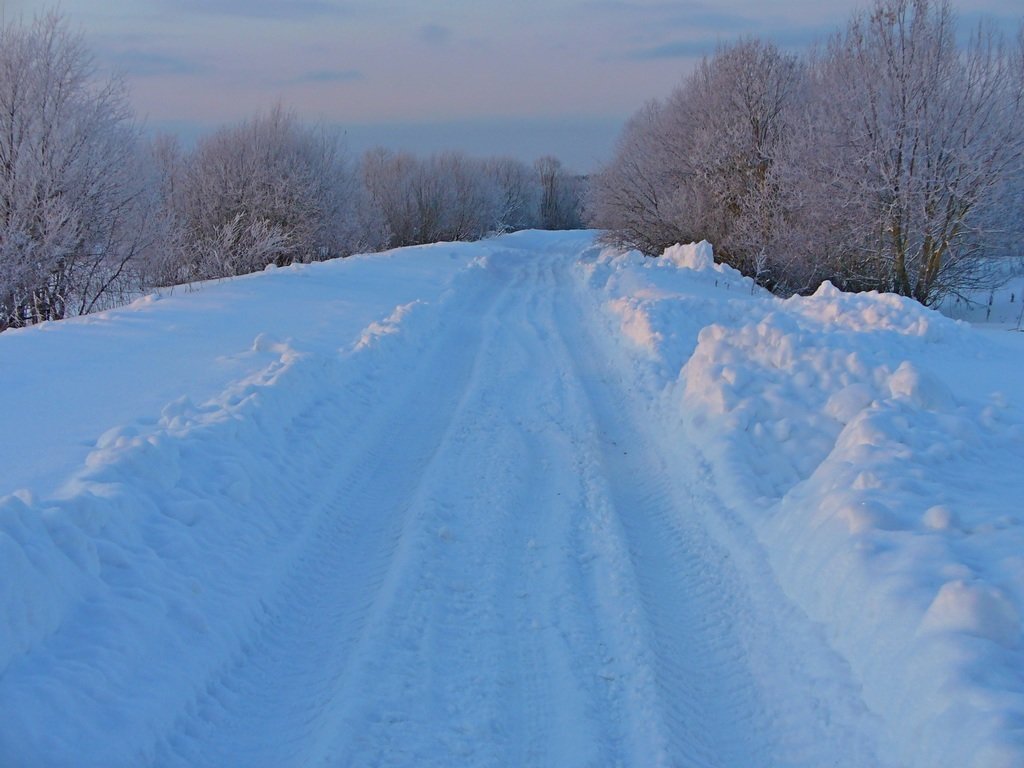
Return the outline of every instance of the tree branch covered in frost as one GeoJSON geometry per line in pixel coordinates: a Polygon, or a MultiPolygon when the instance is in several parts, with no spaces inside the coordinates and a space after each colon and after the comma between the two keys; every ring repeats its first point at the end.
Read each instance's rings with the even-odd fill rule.
{"type": "Polygon", "coordinates": [[[302,126],[295,115],[278,106],[269,112],[236,126],[224,128],[201,141],[194,152],[170,172],[178,178],[169,202],[172,217],[178,228],[177,257],[168,277],[176,281],[242,274],[260,269],[272,263],[282,266],[297,261],[309,261],[347,254],[354,238],[345,225],[354,200],[350,174],[336,135],[302,126]]]}
{"type": "Polygon", "coordinates": [[[785,55],[768,43],[747,39],[723,48],[703,62],[667,100],[644,107],[625,129],[615,157],[594,182],[592,223],[609,230],[608,240],[655,254],[674,241],[709,239],[724,261],[781,292],[810,292],[825,278],[849,290],[880,289],[911,296],[926,304],[984,281],[993,258],[1019,252],[1024,144],[1024,32],[1010,43],[982,23],[963,47],[956,44],[957,21],[947,0],[878,0],[871,10],[854,15],[847,28],[803,60],[785,55]]]}
{"type": "Polygon", "coordinates": [[[30,23],[13,22],[0,29],[0,330],[93,310],[133,286],[132,277],[137,264],[157,239],[150,215],[158,203],[148,184],[148,175],[124,89],[118,80],[96,83],[92,60],[81,40],[55,15],[45,15],[30,23]]]}

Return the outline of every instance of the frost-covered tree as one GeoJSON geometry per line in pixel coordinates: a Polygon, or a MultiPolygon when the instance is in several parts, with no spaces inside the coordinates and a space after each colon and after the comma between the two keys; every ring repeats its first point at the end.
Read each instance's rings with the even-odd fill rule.
{"type": "Polygon", "coordinates": [[[535,168],[540,186],[539,228],[551,230],[577,229],[582,226],[585,192],[583,179],[568,172],[556,157],[546,156],[536,160],[535,168]]]}
{"type": "Polygon", "coordinates": [[[370,214],[365,218],[379,222],[388,248],[442,241],[474,240],[496,233],[538,225],[540,189],[535,173],[521,163],[505,159],[479,160],[452,151],[423,158],[378,148],[367,153],[363,159],[360,173],[370,214]]]}
{"type": "Polygon", "coordinates": [[[804,90],[804,71],[797,57],[783,53],[772,44],[746,38],[719,50],[713,57],[704,59],[684,89],[685,99],[677,99],[678,107],[690,111],[690,149],[699,198],[705,204],[696,210],[692,226],[705,238],[715,243],[721,259],[767,283],[779,281],[785,255],[780,244],[785,241],[788,222],[776,164],[791,136],[792,113],[804,90]]]}
{"type": "Polygon", "coordinates": [[[803,88],[803,70],[798,60],[767,43],[746,39],[722,48],[704,61],[665,101],[646,104],[627,125],[619,141],[615,157],[594,182],[592,223],[609,231],[605,239],[655,255],[674,242],[701,239],[713,240],[720,256],[745,271],[754,272],[766,253],[776,254],[776,245],[786,225],[774,164],[787,137],[791,111],[803,88]]]}
{"type": "Polygon", "coordinates": [[[649,255],[656,255],[672,244],[698,239],[694,230],[686,230],[685,214],[693,201],[686,199],[693,189],[692,180],[691,155],[686,146],[691,133],[685,125],[686,111],[674,109],[664,102],[652,101],[643,106],[627,123],[617,142],[614,158],[592,181],[589,202],[590,224],[605,230],[603,240],[618,247],[635,248],[649,255]]]}
{"type": "Polygon", "coordinates": [[[508,158],[495,158],[484,161],[484,172],[490,182],[495,205],[494,231],[499,232],[515,231],[540,226],[540,187],[532,169],[523,162],[508,158]]]}
{"type": "Polygon", "coordinates": [[[416,158],[409,153],[395,153],[379,147],[365,153],[360,164],[361,187],[364,191],[364,220],[373,221],[379,234],[381,248],[416,243],[417,207],[413,189],[413,178],[416,172],[416,158]]]}
{"type": "Polygon", "coordinates": [[[140,147],[123,86],[117,79],[101,81],[80,36],[71,32],[61,17],[52,13],[28,22],[7,22],[0,31],[0,330],[91,311],[137,286],[136,268],[155,240],[151,213],[158,205],[153,180],[140,147]]]}
{"type": "Polygon", "coordinates": [[[803,194],[815,205],[828,208],[817,213],[818,229],[830,242],[831,267],[845,287],[890,290],[929,304],[947,293],[971,287],[990,262],[980,257],[997,253],[1006,212],[1006,193],[1020,167],[1024,141],[1024,117],[1019,58],[994,31],[981,25],[965,46],[958,46],[954,14],[947,0],[879,0],[870,11],[855,16],[844,33],[833,37],[813,68],[816,94],[804,155],[800,160],[810,177],[803,194]]]}
{"type": "Polygon", "coordinates": [[[455,239],[449,229],[460,231],[470,224],[463,217],[471,213],[461,206],[457,212],[449,209],[454,198],[459,197],[469,201],[474,195],[474,186],[470,171],[463,166],[462,159],[451,155],[423,160],[408,153],[396,153],[380,148],[367,152],[363,159],[361,176],[368,200],[382,224],[387,247],[399,247],[434,242],[444,239],[455,239]],[[457,185],[458,192],[451,188],[451,184],[457,185]]]}
{"type": "Polygon", "coordinates": [[[185,170],[185,156],[176,135],[162,134],[156,136],[144,146],[147,163],[160,201],[153,214],[154,224],[159,234],[157,241],[159,245],[145,262],[143,280],[144,285],[151,287],[171,285],[183,278],[183,247],[184,231],[179,218],[182,202],[181,198],[183,177],[185,170]]]}
{"type": "Polygon", "coordinates": [[[977,286],[996,257],[1018,249],[1024,150],[1024,40],[1010,44],[982,24],[966,44],[958,45],[955,19],[947,0],[878,0],[871,10],[854,16],[847,28],[804,62],[757,40],[742,40],[705,59],[668,99],[644,107],[625,128],[612,163],[596,178],[592,200],[593,224],[608,230],[606,240],[655,254],[671,242],[706,238],[715,243],[719,257],[781,292],[813,290],[826,277],[850,290],[873,289],[896,291],[929,304],[945,294],[977,286]]]}
{"type": "Polygon", "coordinates": [[[179,280],[242,274],[264,268],[269,264],[285,265],[297,261],[319,260],[349,253],[359,238],[354,211],[353,179],[335,134],[301,125],[295,114],[279,107],[236,126],[224,128],[200,142],[193,154],[185,160],[175,192],[176,221],[180,229],[179,280]]]}
{"type": "Polygon", "coordinates": [[[423,165],[423,172],[426,177],[436,179],[436,188],[440,190],[440,216],[434,240],[462,241],[479,239],[494,232],[499,226],[499,190],[494,178],[488,175],[485,161],[469,158],[460,153],[450,152],[430,157],[423,165]]]}

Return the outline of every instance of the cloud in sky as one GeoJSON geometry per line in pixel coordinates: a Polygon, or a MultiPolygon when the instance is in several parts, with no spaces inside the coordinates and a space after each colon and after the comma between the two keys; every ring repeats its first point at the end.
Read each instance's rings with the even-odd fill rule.
{"type": "MultiPolygon", "coordinates": [[[[622,58],[633,61],[650,61],[700,58],[714,53],[719,46],[745,34],[753,35],[752,32],[742,31],[729,36],[703,37],[670,41],[649,47],[632,50],[625,54],[622,58]]],[[[826,39],[836,28],[831,26],[823,27],[793,27],[775,30],[764,30],[757,36],[774,43],[782,49],[803,49],[818,41],[826,39]]]]}
{"type": "Polygon", "coordinates": [[[451,39],[453,32],[450,27],[432,23],[428,23],[419,27],[417,31],[417,38],[424,42],[437,45],[446,43],[451,39]]]}
{"type": "MultiPolygon", "coordinates": [[[[726,30],[740,26],[749,26],[757,17],[735,11],[724,10],[719,6],[690,2],[662,2],[656,3],[626,2],[619,0],[586,0],[581,5],[584,12],[617,17],[631,23],[637,23],[644,27],[653,27],[652,31],[662,30],[667,27],[678,28],[678,27],[720,30],[726,30]]],[[[752,9],[757,7],[750,3],[752,9]]]]}
{"type": "Polygon", "coordinates": [[[626,54],[624,58],[636,61],[653,61],[662,59],[685,58],[698,58],[713,52],[719,43],[718,39],[696,39],[684,41],[670,42],[643,49],[632,51],[626,54]]]}
{"type": "Polygon", "coordinates": [[[350,15],[355,8],[345,3],[331,2],[327,0],[176,0],[164,3],[177,11],[264,19],[301,20],[327,16],[350,15]]]}
{"type": "Polygon", "coordinates": [[[287,81],[290,84],[340,83],[349,82],[360,81],[365,79],[365,75],[362,71],[355,69],[333,70],[318,70],[306,72],[291,80],[287,81]]]}
{"type": "Polygon", "coordinates": [[[123,50],[107,54],[105,58],[115,70],[126,73],[134,77],[144,78],[166,76],[180,76],[201,75],[208,71],[206,67],[198,62],[194,57],[184,57],[143,50],[123,50]]]}
{"type": "MultiPolygon", "coordinates": [[[[99,60],[125,72],[140,117],[161,125],[185,121],[207,125],[244,119],[278,101],[311,119],[346,125],[431,125],[450,124],[479,146],[503,119],[523,131],[525,119],[559,126],[563,120],[622,122],[647,100],[667,95],[700,57],[740,35],[760,35],[792,50],[843,25],[851,12],[872,0],[789,0],[785,3],[765,3],[761,0],[574,0],[449,0],[440,4],[416,0],[61,0],[61,10],[73,27],[81,28],[99,60]],[[475,129],[473,121],[487,119],[487,130],[475,129]]],[[[973,0],[975,10],[1020,15],[1019,0],[973,0]]],[[[53,0],[15,0],[26,15],[52,7],[53,0]]],[[[592,135],[580,130],[579,141],[596,141],[592,135]]]]}

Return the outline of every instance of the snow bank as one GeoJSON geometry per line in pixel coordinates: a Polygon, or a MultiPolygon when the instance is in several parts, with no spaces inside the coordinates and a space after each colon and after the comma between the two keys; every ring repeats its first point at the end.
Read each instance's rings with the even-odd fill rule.
{"type": "MultiPolygon", "coordinates": [[[[59,451],[34,455],[41,467],[18,473],[16,460],[4,473],[0,499],[0,753],[9,765],[124,765],[148,763],[175,718],[203,695],[206,682],[236,661],[257,638],[286,573],[325,520],[331,519],[334,496],[321,461],[324,446],[350,444],[371,409],[378,379],[398,381],[438,327],[444,306],[474,293],[470,250],[444,246],[412,255],[391,255],[271,272],[206,288],[197,295],[142,302],[115,312],[0,337],[0,358],[18,359],[29,341],[55,354],[43,366],[19,368],[25,389],[74,359],[77,341],[94,350],[106,349],[104,378],[85,375],[78,381],[81,402],[97,404],[95,412],[56,411],[50,420],[36,415],[36,437],[60,444],[63,430],[97,433],[70,478],[49,489],[36,478],[60,476],[69,460],[59,451]],[[147,354],[131,355],[148,340],[171,358],[154,362],[178,395],[154,412],[145,388],[127,389],[121,403],[107,402],[120,385],[148,381],[147,354]],[[197,339],[189,362],[172,353],[172,344],[190,345],[174,331],[216,321],[210,306],[250,310],[223,314],[229,325],[197,339]],[[113,412],[135,415],[118,426],[97,427],[113,412]],[[111,357],[118,334],[128,339],[127,354],[111,357]],[[303,327],[301,343],[277,335],[291,327],[303,327]],[[43,489],[17,489],[21,482],[43,489]]],[[[22,414],[7,408],[0,416],[8,436],[22,414]]]]}
{"type": "Polygon", "coordinates": [[[666,249],[662,255],[655,263],[659,266],[670,266],[698,271],[714,269],[715,265],[712,246],[706,240],[699,243],[687,244],[677,244],[666,249]]]}
{"type": "Polygon", "coordinates": [[[729,268],[711,263],[707,243],[673,247],[657,260],[606,251],[584,260],[583,277],[602,297],[608,327],[634,352],[637,370],[660,399],[664,421],[683,439],[697,439],[712,468],[724,498],[749,521],[767,549],[777,579],[790,596],[820,624],[862,682],[866,703],[886,722],[893,755],[903,764],[918,766],[1014,766],[1024,764],[1024,648],[1022,641],[1024,602],[1024,397],[977,369],[1024,374],[1024,345],[995,344],[971,329],[899,296],[880,294],[844,294],[826,282],[813,296],[780,300],[756,290],[729,268]]]}

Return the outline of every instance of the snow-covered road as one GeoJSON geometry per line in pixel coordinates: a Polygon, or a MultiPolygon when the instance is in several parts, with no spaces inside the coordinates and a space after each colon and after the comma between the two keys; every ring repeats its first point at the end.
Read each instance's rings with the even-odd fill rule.
{"type": "MultiPolygon", "coordinates": [[[[780,587],[771,556],[733,499],[723,498],[705,451],[675,425],[667,426],[628,345],[610,336],[604,304],[582,277],[580,262],[596,258],[590,236],[526,234],[475,246],[436,246],[417,255],[433,264],[429,280],[380,259],[321,267],[320,278],[388,267],[406,283],[376,288],[359,329],[329,322],[339,298],[297,323],[283,342],[259,336],[248,359],[238,351],[221,373],[223,393],[198,407],[183,399],[148,420],[141,400],[138,423],[103,434],[75,477],[55,491],[12,495],[0,502],[7,559],[0,687],[0,764],[7,766],[737,766],[885,766],[902,764],[892,751],[891,726],[865,703],[861,679],[828,636],[780,587]]],[[[224,331],[223,339],[273,329],[273,315],[224,331]]],[[[133,316],[105,316],[97,332],[133,316]]]]}
{"type": "MultiPolygon", "coordinates": [[[[821,692],[779,644],[778,601],[759,611],[727,552],[701,524],[707,493],[674,475],[643,427],[628,416],[622,384],[605,378],[606,365],[586,330],[570,270],[573,254],[507,253],[489,260],[486,277],[446,308],[442,328],[403,376],[387,376],[359,406],[369,415],[353,442],[328,440],[319,461],[325,513],[243,654],[209,681],[202,696],[180,717],[157,751],[157,763],[173,765],[776,765],[792,763],[794,753],[811,766],[844,754],[850,765],[870,765],[869,748],[859,733],[838,748],[825,711],[813,711],[821,692]],[[777,646],[750,652],[753,633],[777,646]]],[[[302,427],[302,439],[315,441],[332,415],[329,408],[302,427]]],[[[806,642],[814,631],[788,618],[786,645],[806,642]]]]}

